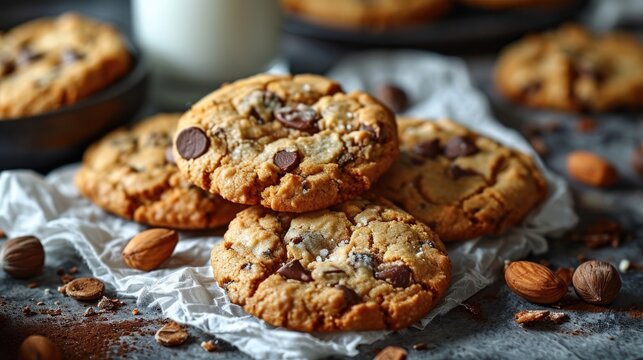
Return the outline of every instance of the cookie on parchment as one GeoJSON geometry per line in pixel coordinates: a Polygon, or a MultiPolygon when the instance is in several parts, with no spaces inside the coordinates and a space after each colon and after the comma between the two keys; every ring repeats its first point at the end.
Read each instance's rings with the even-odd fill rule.
{"type": "Polygon", "coordinates": [[[114,131],[90,147],[85,154],[82,166],[76,176],[76,185],[81,193],[103,209],[125,218],[149,225],[181,229],[205,229],[226,225],[244,206],[231,203],[215,195],[210,194],[192,185],[181,176],[173,160],[171,149],[172,134],[175,130],[180,114],[160,114],[144,120],[130,129],[122,128],[114,131]]]}
{"type": "Polygon", "coordinates": [[[513,101],[534,107],[550,108],[573,112],[586,111],[604,111],[623,108],[638,109],[643,108],[643,45],[635,37],[622,33],[614,33],[597,36],[576,25],[566,25],[557,30],[535,35],[530,35],[503,50],[497,63],[495,71],[495,82],[497,87],[504,96],[513,101]]]}
{"type": "Polygon", "coordinates": [[[125,43],[116,29],[109,25],[72,13],[67,13],[55,18],[49,18],[32,21],[17,27],[4,34],[0,33],[0,120],[34,115],[56,109],[76,102],[106,87],[126,74],[132,62],[125,43]]]}
{"type": "Polygon", "coordinates": [[[487,234],[501,233],[520,221],[546,197],[547,191],[546,181],[530,157],[520,152],[505,147],[450,120],[427,121],[418,119],[400,118],[398,122],[401,152],[400,158],[375,186],[373,192],[386,198],[431,227],[443,241],[464,240],[487,234]]]}
{"type": "Polygon", "coordinates": [[[250,205],[260,204],[277,211],[300,212],[319,210],[357,196],[368,189],[391,165],[399,154],[395,118],[390,111],[366,93],[360,92],[343,93],[336,82],[317,75],[274,75],[262,74],[225,85],[201,100],[181,117],[174,143],[174,155],[181,172],[193,183],[212,193],[234,202],[250,205]]]}
{"type": "Polygon", "coordinates": [[[452,4],[452,0],[371,0],[367,1],[361,0],[281,0],[282,8],[287,12],[295,14],[316,23],[338,27],[353,28],[375,28],[410,25],[427,21],[439,17],[448,11],[452,4]]]}
{"type": "Polygon", "coordinates": [[[249,313],[273,325],[306,332],[323,332],[392,329],[400,329],[411,325],[426,315],[443,296],[450,284],[451,266],[443,243],[427,226],[385,200],[371,197],[370,199],[358,198],[324,210],[303,214],[277,213],[257,205],[240,212],[230,225],[222,241],[213,249],[211,259],[215,277],[219,285],[225,289],[231,301],[242,306],[249,313]]]}

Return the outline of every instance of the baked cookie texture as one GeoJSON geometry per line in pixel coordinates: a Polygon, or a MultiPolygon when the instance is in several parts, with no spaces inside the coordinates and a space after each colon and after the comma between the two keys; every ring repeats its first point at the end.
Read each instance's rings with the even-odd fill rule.
{"type": "Polygon", "coordinates": [[[415,24],[439,17],[447,12],[452,4],[452,0],[408,0],[402,1],[394,0],[281,0],[282,8],[286,11],[320,24],[337,27],[356,28],[377,28],[415,24]]]}
{"type": "Polygon", "coordinates": [[[643,46],[635,37],[621,33],[614,33],[597,36],[591,34],[585,29],[576,25],[566,25],[557,30],[540,34],[528,36],[502,51],[497,63],[495,73],[495,83],[502,94],[512,101],[535,107],[550,108],[573,112],[586,111],[594,111],[598,112],[622,108],[643,109],[643,46]]]}
{"type": "Polygon", "coordinates": [[[547,196],[546,181],[530,157],[520,152],[507,148],[448,119],[429,121],[402,117],[398,121],[401,151],[400,158],[372,191],[383,196],[433,229],[443,241],[465,240],[483,235],[501,233],[519,222],[547,196]]]}
{"type": "Polygon", "coordinates": [[[314,75],[283,76],[262,74],[225,85],[201,100],[181,117],[174,143],[174,156],[181,171],[191,182],[208,191],[233,202],[251,205],[259,204],[277,211],[302,212],[318,210],[355,197],[367,190],[391,165],[399,154],[395,117],[390,111],[365,92],[343,93],[338,83],[323,77],[314,75]]]}
{"type": "Polygon", "coordinates": [[[42,19],[28,22],[0,35],[0,120],[23,117],[42,113],[74,103],[106,87],[127,73],[132,61],[124,42],[116,29],[109,25],[95,21],[74,13],[66,13],[56,18],[42,19]]]}
{"type": "Polygon", "coordinates": [[[504,10],[528,8],[550,8],[564,5],[570,2],[572,0],[458,0],[462,3],[469,6],[490,10],[504,10]]]}
{"type": "Polygon", "coordinates": [[[273,325],[306,332],[322,332],[391,329],[401,329],[419,321],[440,300],[448,287],[451,275],[451,266],[444,245],[428,227],[385,200],[372,198],[351,200],[328,209],[304,214],[278,213],[257,205],[240,212],[230,225],[221,242],[212,250],[211,259],[216,281],[225,289],[231,301],[242,306],[249,313],[273,325]]]}
{"type": "Polygon", "coordinates": [[[180,229],[202,229],[218,227],[229,223],[244,206],[228,202],[217,196],[208,193],[192,185],[182,177],[173,161],[171,150],[172,135],[181,114],[160,114],[144,120],[130,129],[122,128],[114,131],[90,147],[85,154],[82,166],[76,176],[75,181],[78,189],[83,195],[102,208],[117,215],[143,224],[180,229]]]}

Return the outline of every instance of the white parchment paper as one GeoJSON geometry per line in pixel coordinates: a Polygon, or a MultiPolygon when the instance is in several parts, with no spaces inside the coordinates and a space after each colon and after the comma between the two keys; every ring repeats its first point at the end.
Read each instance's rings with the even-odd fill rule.
{"type": "MultiPolygon", "coordinates": [[[[207,234],[184,232],[173,256],[161,269],[147,273],[129,269],[121,259],[121,250],[130,238],[144,227],[107,214],[79,196],[73,184],[73,177],[77,166],[68,166],[43,177],[28,171],[6,171],[0,174],[0,225],[11,237],[32,234],[43,240],[49,261],[74,249],[84,258],[94,276],[109,284],[122,296],[136,297],[138,306],[160,306],[164,315],[171,319],[198,327],[235,345],[242,351],[256,358],[318,358],[333,355],[355,355],[359,344],[371,343],[386,336],[387,332],[357,332],[327,335],[314,335],[274,328],[246,314],[240,307],[230,303],[223,290],[215,284],[208,262],[210,250],[221,237],[221,231],[207,234]]],[[[426,117],[447,116],[508,145],[533,154],[526,142],[515,132],[502,127],[492,118],[486,100],[472,85],[466,68],[461,61],[422,52],[367,53],[347,60],[336,67],[330,74],[348,89],[372,89],[374,85],[386,81],[394,81],[408,90],[415,105],[409,110],[409,114],[426,117]]],[[[577,221],[571,205],[571,198],[563,180],[543,168],[550,186],[549,199],[521,225],[498,237],[486,237],[450,245],[449,252],[453,265],[453,282],[443,301],[416,326],[422,328],[435,317],[445,313],[489,284],[499,275],[503,260],[525,257],[529,252],[540,253],[546,251],[547,244],[543,236],[570,228],[577,221]]]]}

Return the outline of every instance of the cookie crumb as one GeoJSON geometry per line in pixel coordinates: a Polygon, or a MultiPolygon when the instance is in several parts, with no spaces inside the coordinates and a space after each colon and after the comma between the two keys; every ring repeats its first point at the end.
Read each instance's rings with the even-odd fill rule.
{"type": "Polygon", "coordinates": [[[35,314],[28,306],[23,306],[21,310],[24,315],[29,316],[35,314]]]}
{"type": "Polygon", "coordinates": [[[407,351],[403,348],[396,346],[388,346],[376,354],[375,358],[374,356],[374,360],[405,360],[407,357],[407,351]]]}
{"type": "Polygon", "coordinates": [[[622,259],[619,263],[619,270],[620,272],[625,273],[629,271],[631,267],[631,263],[630,261],[626,259],[622,259]]]}
{"type": "Polygon", "coordinates": [[[209,352],[213,352],[217,350],[218,349],[217,347],[212,340],[207,340],[209,341],[204,341],[201,343],[201,347],[206,351],[209,352]]]}
{"type": "Polygon", "coordinates": [[[132,315],[136,315],[135,316],[140,314],[140,312],[138,308],[134,308],[132,311],[132,315]]]}
{"type": "Polygon", "coordinates": [[[38,287],[38,283],[36,282],[31,282],[27,284],[27,287],[31,289],[36,288],[38,287]]]}
{"type": "Polygon", "coordinates": [[[421,342],[413,345],[413,349],[418,351],[422,351],[427,350],[436,346],[433,345],[430,345],[426,343],[422,342],[421,342]]]}
{"type": "Polygon", "coordinates": [[[96,315],[96,313],[93,307],[88,307],[83,314],[84,317],[88,317],[94,315],[96,315]]]}
{"type": "Polygon", "coordinates": [[[582,117],[577,120],[576,125],[576,130],[581,133],[589,133],[595,131],[598,126],[598,122],[592,118],[588,117],[582,117]]]}
{"type": "Polygon", "coordinates": [[[538,322],[550,322],[554,324],[559,324],[567,319],[567,314],[560,312],[551,312],[547,310],[524,310],[515,314],[514,318],[515,318],[516,323],[526,326],[538,322]]]}
{"type": "Polygon", "coordinates": [[[75,274],[79,271],[78,270],[76,266],[72,266],[69,270],[69,272],[68,270],[69,274],[75,274]]]}

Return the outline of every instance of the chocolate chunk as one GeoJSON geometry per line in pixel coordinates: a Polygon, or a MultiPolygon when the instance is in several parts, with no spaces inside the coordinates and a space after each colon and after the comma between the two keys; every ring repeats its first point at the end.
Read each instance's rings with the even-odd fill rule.
{"type": "Polygon", "coordinates": [[[279,122],[281,122],[285,127],[292,128],[312,133],[318,131],[317,124],[319,117],[316,111],[312,108],[303,104],[298,104],[296,107],[286,106],[275,111],[275,116],[279,122]]]}
{"type": "Polygon", "coordinates": [[[530,83],[525,86],[522,90],[522,96],[524,97],[529,96],[538,92],[542,87],[542,82],[537,80],[530,83]]]}
{"type": "Polygon", "coordinates": [[[334,287],[342,291],[347,307],[350,307],[361,302],[361,299],[359,295],[352,289],[346,286],[339,284],[334,287]]]}
{"type": "Polygon", "coordinates": [[[271,91],[259,91],[259,90],[251,93],[245,100],[247,105],[251,107],[250,114],[259,124],[263,124],[268,121],[272,121],[273,117],[273,113],[283,105],[283,102],[278,95],[271,91]]]}
{"type": "Polygon", "coordinates": [[[302,265],[299,260],[292,260],[285,264],[277,270],[278,273],[287,279],[291,279],[306,282],[313,281],[310,272],[305,269],[302,265]]]}
{"type": "Polygon", "coordinates": [[[304,239],[300,236],[295,236],[297,237],[292,238],[291,242],[294,244],[298,244],[302,242],[303,240],[304,239]]]}
{"type": "Polygon", "coordinates": [[[34,52],[31,48],[27,47],[25,47],[20,50],[16,58],[16,63],[18,66],[22,66],[40,59],[45,55],[43,54],[34,52]]]}
{"type": "Polygon", "coordinates": [[[206,152],[209,146],[209,140],[204,131],[197,127],[190,127],[181,131],[176,140],[176,145],[179,155],[186,160],[198,158],[206,152]]]}
{"type": "Polygon", "coordinates": [[[462,136],[454,136],[447,141],[444,151],[445,156],[452,159],[454,158],[472,155],[477,153],[479,150],[475,144],[470,138],[462,136]]]}
{"type": "Polygon", "coordinates": [[[14,72],[16,67],[16,66],[15,62],[11,59],[7,58],[4,58],[0,59],[0,76],[8,75],[14,72]]]}
{"type": "Polygon", "coordinates": [[[406,287],[410,284],[411,280],[412,271],[408,266],[404,265],[388,265],[379,271],[375,272],[375,278],[380,280],[384,280],[390,283],[395,287],[406,287]]]}
{"type": "Polygon", "coordinates": [[[467,169],[462,168],[456,164],[451,164],[449,168],[449,175],[451,178],[456,180],[464,176],[467,176],[476,175],[478,174],[474,171],[467,169]]]}
{"type": "Polygon", "coordinates": [[[426,141],[416,144],[413,148],[414,152],[424,157],[430,158],[434,158],[439,155],[441,151],[439,139],[431,139],[433,140],[426,141]]]}
{"type": "Polygon", "coordinates": [[[296,168],[299,164],[300,161],[298,152],[294,151],[280,150],[274,156],[273,161],[278,167],[284,171],[289,172],[296,168]]]}
{"type": "Polygon", "coordinates": [[[383,84],[376,89],[375,93],[375,97],[377,98],[385,105],[394,112],[397,113],[403,112],[408,106],[408,98],[405,91],[399,87],[393,84],[383,84]]]}
{"type": "Polygon", "coordinates": [[[172,147],[170,146],[171,147],[167,147],[165,153],[165,159],[168,164],[176,165],[176,163],[173,154],[172,147]]]}
{"type": "Polygon", "coordinates": [[[60,63],[64,65],[68,65],[73,63],[84,58],[84,55],[78,52],[77,50],[73,49],[66,49],[61,52],[60,57],[60,63]]]}

